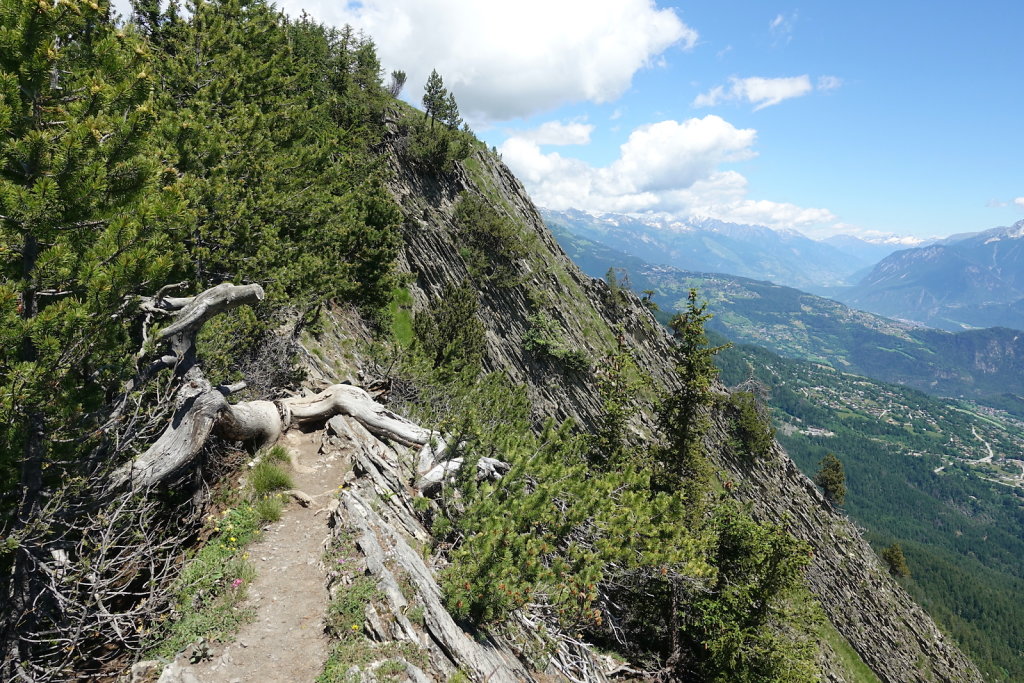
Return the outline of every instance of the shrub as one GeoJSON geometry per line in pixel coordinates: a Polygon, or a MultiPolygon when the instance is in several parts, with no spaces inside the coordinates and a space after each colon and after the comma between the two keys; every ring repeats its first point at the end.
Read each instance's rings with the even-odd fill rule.
{"type": "Polygon", "coordinates": [[[843,465],[834,454],[828,453],[819,463],[819,469],[815,477],[815,481],[823,490],[827,498],[836,505],[842,505],[845,499],[846,492],[845,475],[843,465]]]}
{"type": "Polygon", "coordinates": [[[528,236],[521,225],[509,217],[502,214],[484,198],[476,194],[464,193],[456,205],[453,216],[461,236],[465,241],[467,267],[473,276],[502,287],[508,287],[520,284],[520,268],[518,262],[528,257],[532,250],[533,235],[528,236]]]}
{"type": "Polygon", "coordinates": [[[553,318],[542,310],[527,319],[528,327],[523,337],[523,345],[524,349],[541,357],[546,357],[556,362],[565,370],[569,372],[581,372],[590,368],[590,358],[584,350],[570,347],[565,340],[561,330],[553,318]]]}
{"type": "Polygon", "coordinates": [[[732,417],[732,434],[744,452],[752,459],[758,459],[766,457],[769,453],[774,439],[775,431],[770,422],[770,418],[762,407],[753,393],[744,391],[731,393],[728,402],[735,411],[732,417]]]}
{"type": "Polygon", "coordinates": [[[881,556],[887,565],[890,573],[895,577],[902,578],[910,577],[911,573],[901,546],[897,543],[893,543],[882,551],[881,556]]]}

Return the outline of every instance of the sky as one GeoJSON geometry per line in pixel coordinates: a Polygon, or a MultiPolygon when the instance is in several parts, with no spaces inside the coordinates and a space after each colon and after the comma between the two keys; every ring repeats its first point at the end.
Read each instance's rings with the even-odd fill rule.
{"type": "Polygon", "coordinates": [[[1024,218],[1024,106],[1024,3],[1019,0],[873,0],[778,3],[765,0],[704,0],[689,2],[626,0],[279,0],[277,5],[293,16],[304,10],[327,24],[351,24],[373,37],[385,70],[402,69],[410,76],[402,97],[418,105],[429,70],[437,68],[477,135],[496,148],[541,206],[631,213],[651,211],[683,219],[695,215],[793,229],[818,238],[833,234],[941,236],[1011,224],[1024,218]]]}

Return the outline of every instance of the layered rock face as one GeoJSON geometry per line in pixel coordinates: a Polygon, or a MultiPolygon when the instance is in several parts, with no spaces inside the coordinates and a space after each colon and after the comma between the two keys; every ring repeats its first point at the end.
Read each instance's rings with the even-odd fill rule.
{"type": "MultiPolygon", "coordinates": [[[[404,227],[406,244],[402,266],[412,275],[410,288],[417,310],[435,303],[448,288],[473,281],[465,260],[459,225],[452,214],[463,193],[482,195],[533,238],[537,255],[520,264],[521,280],[508,287],[475,280],[480,296],[480,315],[486,327],[486,369],[504,371],[512,381],[526,384],[538,417],[551,416],[591,426],[600,418],[601,404],[593,377],[601,358],[619,345],[627,349],[656,386],[671,389],[674,384],[670,339],[641,301],[627,291],[613,301],[606,283],[584,276],[558,247],[520,183],[494,155],[481,150],[446,174],[420,168],[393,152],[391,190],[408,217],[404,227]],[[554,311],[568,347],[583,349],[597,364],[588,371],[569,372],[523,348],[537,292],[546,292],[548,310],[554,311]]],[[[813,546],[815,556],[807,577],[829,620],[882,681],[981,681],[981,674],[886,571],[854,525],[834,509],[777,445],[770,458],[751,462],[729,452],[726,416],[716,413],[707,444],[716,466],[735,482],[731,489],[739,499],[749,503],[756,519],[777,523],[813,546]]],[[[632,426],[638,440],[653,434],[654,412],[649,400],[638,396],[639,413],[632,426]]],[[[832,651],[824,647],[823,675],[830,680],[844,680],[832,651]]],[[[360,517],[358,506],[353,506],[349,516],[360,517]]]]}

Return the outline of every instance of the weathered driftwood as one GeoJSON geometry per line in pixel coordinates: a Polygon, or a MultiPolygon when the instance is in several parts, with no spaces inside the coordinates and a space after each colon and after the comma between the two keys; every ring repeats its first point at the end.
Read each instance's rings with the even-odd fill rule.
{"type": "MultiPolygon", "coordinates": [[[[415,486],[424,496],[435,497],[441,493],[444,483],[453,481],[456,476],[463,466],[464,462],[463,458],[457,457],[450,460],[442,461],[434,466],[416,481],[415,486]]],[[[500,479],[509,469],[509,465],[502,461],[488,457],[481,457],[477,462],[477,470],[476,477],[477,481],[492,480],[500,479]]]]}
{"type": "Polygon", "coordinates": [[[242,305],[259,303],[265,296],[262,288],[255,284],[238,286],[224,283],[193,297],[166,297],[159,295],[140,300],[139,309],[145,313],[147,323],[156,317],[172,320],[156,337],[157,343],[168,346],[170,353],[164,353],[128,386],[129,392],[146,378],[165,368],[172,368],[182,382],[176,394],[173,416],[161,436],[144,452],[112,474],[110,484],[111,489],[152,487],[163,482],[192,463],[212,434],[216,433],[230,440],[248,442],[260,447],[274,443],[284,431],[297,424],[326,420],[336,414],[350,415],[374,434],[403,444],[429,446],[433,434],[379,405],[365,390],[349,385],[335,384],[312,396],[298,396],[275,401],[249,401],[232,404],[226,398],[245,384],[213,387],[196,364],[195,338],[204,323],[214,316],[242,305]]]}

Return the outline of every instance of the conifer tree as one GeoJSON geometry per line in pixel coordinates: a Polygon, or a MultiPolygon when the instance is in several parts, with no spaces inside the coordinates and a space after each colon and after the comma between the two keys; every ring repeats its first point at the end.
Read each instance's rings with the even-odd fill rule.
{"type": "Polygon", "coordinates": [[[814,480],[823,490],[827,498],[836,505],[842,505],[845,499],[846,491],[844,468],[841,461],[832,453],[827,453],[819,463],[819,468],[814,480]]]}
{"type": "Polygon", "coordinates": [[[699,304],[696,289],[690,289],[686,310],[676,315],[670,323],[676,340],[676,369],[677,385],[663,401],[660,420],[668,438],[668,446],[661,451],[659,459],[664,470],[660,485],[670,490],[679,490],[684,494],[691,522],[696,522],[702,518],[704,498],[707,494],[711,470],[703,451],[703,438],[710,425],[708,412],[713,402],[712,386],[718,371],[714,363],[714,355],[724,347],[710,347],[703,327],[711,315],[705,312],[707,304],[699,304]]]}
{"type": "Polygon", "coordinates": [[[881,554],[882,559],[885,561],[890,573],[895,577],[904,578],[909,577],[911,573],[902,548],[899,543],[894,542],[883,550],[881,554]]]}
{"type": "Polygon", "coordinates": [[[164,281],[173,261],[173,247],[160,235],[178,217],[177,199],[155,187],[157,167],[148,155],[154,114],[152,98],[153,77],[145,45],[129,30],[120,30],[111,24],[106,3],[67,0],[57,3],[10,0],[0,8],[0,222],[0,408],[0,484],[3,518],[15,513],[3,532],[15,545],[13,556],[0,556],[0,568],[8,580],[0,586],[6,605],[3,640],[5,662],[29,661],[36,645],[16,639],[10,627],[29,632],[46,611],[42,605],[30,606],[40,596],[35,557],[48,555],[44,540],[51,521],[38,518],[45,491],[61,484],[63,477],[83,475],[85,454],[95,443],[97,417],[105,400],[134,368],[128,334],[117,315],[125,296],[164,281]]]}
{"type": "Polygon", "coordinates": [[[398,98],[407,80],[407,75],[405,71],[401,70],[394,70],[391,74],[391,80],[388,86],[388,92],[393,98],[398,98]]]}
{"type": "Polygon", "coordinates": [[[439,118],[443,119],[443,115],[447,98],[447,91],[444,87],[442,78],[434,68],[429,76],[425,84],[422,102],[424,108],[425,118],[429,117],[432,121],[439,118]]]}
{"type": "Polygon", "coordinates": [[[452,92],[448,92],[444,102],[444,111],[443,120],[446,126],[452,130],[458,130],[463,123],[455,97],[452,92]]]}

